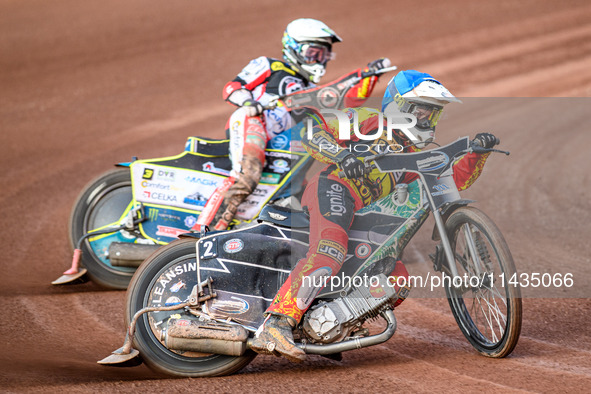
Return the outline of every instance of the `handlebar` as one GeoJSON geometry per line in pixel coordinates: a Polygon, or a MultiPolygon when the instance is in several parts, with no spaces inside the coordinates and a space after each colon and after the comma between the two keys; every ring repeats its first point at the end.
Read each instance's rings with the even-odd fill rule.
{"type": "MultiPolygon", "coordinates": [[[[390,67],[386,67],[381,69],[363,72],[357,77],[349,80],[349,84],[352,85],[365,78],[373,76],[378,76],[385,73],[396,70],[397,68],[395,65],[390,67]]],[[[262,107],[265,110],[272,110],[276,108],[280,102],[284,100],[290,96],[288,93],[287,95],[283,95],[273,99],[266,105],[262,107]]],[[[299,91],[295,93],[302,92],[299,91]]]]}
{"type": "MultiPolygon", "coordinates": [[[[472,152],[476,153],[480,153],[480,154],[493,152],[502,153],[506,155],[510,155],[510,152],[491,148],[485,148],[481,146],[480,141],[476,140],[474,140],[470,142],[470,148],[472,152]]],[[[500,141],[497,137],[495,145],[500,143],[500,141]]]]}
{"type": "Polygon", "coordinates": [[[387,72],[394,71],[397,69],[397,66],[390,66],[392,67],[388,67],[376,70],[364,72],[362,72],[359,78],[362,79],[373,76],[377,76],[387,72]]]}
{"type": "MultiPolygon", "coordinates": [[[[438,175],[438,178],[442,176],[455,161],[455,159],[461,156],[471,152],[483,154],[484,153],[492,153],[490,152],[502,153],[506,155],[510,155],[510,152],[491,148],[485,148],[481,146],[481,145],[474,141],[470,141],[470,145],[469,149],[463,150],[457,153],[451,157],[447,164],[443,167],[441,171],[438,175]]],[[[380,157],[388,155],[387,151],[382,153],[365,157],[364,162],[366,169],[365,174],[367,174],[377,167],[374,161],[380,157]]],[[[344,171],[339,171],[337,175],[340,179],[346,178],[344,171]]]]}

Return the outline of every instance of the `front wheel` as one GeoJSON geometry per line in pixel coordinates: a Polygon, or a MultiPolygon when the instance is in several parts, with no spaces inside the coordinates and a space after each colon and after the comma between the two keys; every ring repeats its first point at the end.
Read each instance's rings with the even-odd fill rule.
{"type": "Polygon", "coordinates": [[[504,357],[511,353],[517,344],[520,333],[522,320],[522,309],[520,286],[508,283],[517,271],[507,244],[500,231],[490,218],[481,211],[472,207],[463,207],[456,210],[445,223],[447,233],[455,259],[455,265],[462,280],[455,283],[447,282],[445,289],[452,312],[461,331],[475,349],[485,356],[497,358],[504,357]]]}
{"type": "MultiPolygon", "coordinates": [[[[116,225],[129,207],[132,197],[131,177],[129,168],[111,170],[93,180],[83,189],[76,202],[71,213],[69,225],[69,236],[72,247],[76,248],[79,240],[82,236],[90,231],[116,225]]],[[[88,275],[92,281],[104,287],[116,289],[126,289],[135,269],[127,267],[113,267],[109,262],[107,253],[109,244],[114,241],[123,241],[132,242],[137,235],[127,232],[120,231],[103,237],[95,241],[84,240],[81,246],[82,254],[82,263],[88,271],[88,275]]]]}
{"type": "MultiPolygon", "coordinates": [[[[134,275],[127,291],[125,322],[127,327],[136,312],[145,307],[169,306],[185,302],[191,293],[193,286],[197,284],[196,239],[188,238],[177,240],[161,248],[144,261],[134,275]]],[[[158,372],[179,377],[199,377],[220,376],[233,373],[243,368],[257,355],[252,350],[239,357],[191,352],[174,351],[166,348],[160,339],[169,319],[191,315],[183,309],[174,311],[146,313],[137,320],[134,347],[139,350],[143,360],[152,369],[158,372]]]]}

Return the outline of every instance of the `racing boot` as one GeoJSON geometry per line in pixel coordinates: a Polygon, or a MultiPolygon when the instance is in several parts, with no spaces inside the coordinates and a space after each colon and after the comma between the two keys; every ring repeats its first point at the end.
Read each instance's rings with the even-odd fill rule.
{"type": "Polygon", "coordinates": [[[226,230],[232,221],[236,213],[239,202],[235,201],[227,203],[224,201],[216,214],[214,218],[213,223],[215,223],[214,230],[219,231],[226,230]]]}
{"type": "Polygon", "coordinates": [[[269,354],[282,355],[290,361],[299,363],[306,359],[306,355],[304,351],[296,346],[293,337],[292,331],[295,326],[295,320],[286,316],[270,314],[258,330],[253,341],[251,343],[251,349],[258,353],[265,354],[269,354]]]}
{"type": "Polygon", "coordinates": [[[232,186],[226,192],[223,204],[218,211],[214,219],[215,226],[215,230],[219,231],[227,229],[236,214],[239,205],[253,192],[261,178],[263,165],[261,161],[256,157],[245,155],[241,161],[242,171],[240,175],[232,186]]]}

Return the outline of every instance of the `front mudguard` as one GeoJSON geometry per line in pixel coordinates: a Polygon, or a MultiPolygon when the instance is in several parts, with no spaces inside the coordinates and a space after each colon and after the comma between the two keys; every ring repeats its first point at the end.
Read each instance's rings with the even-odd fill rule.
{"type": "MultiPolygon", "coordinates": [[[[446,203],[441,209],[441,217],[444,224],[451,214],[456,210],[461,207],[467,206],[469,204],[475,202],[475,200],[466,199],[462,199],[450,203],[446,203]]],[[[436,241],[440,241],[441,239],[439,232],[435,224],[432,234],[432,240],[436,241]]]]}

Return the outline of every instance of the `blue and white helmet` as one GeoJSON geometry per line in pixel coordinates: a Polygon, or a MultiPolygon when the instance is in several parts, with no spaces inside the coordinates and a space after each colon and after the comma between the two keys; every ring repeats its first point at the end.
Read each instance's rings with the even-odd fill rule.
{"type": "Polygon", "coordinates": [[[289,23],[284,33],[282,41],[284,59],[288,62],[313,83],[318,83],[324,74],[327,62],[333,58],[332,47],[333,43],[342,41],[338,35],[324,23],[315,19],[303,18],[292,21],[289,23]]]}
{"type": "Polygon", "coordinates": [[[435,132],[435,127],[443,111],[444,105],[453,102],[462,102],[455,97],[438,81],[430,75],[413,70],[400,71],[388,84],[382,103],[382,111],[386,114],[406,113],[414,115],[418,121],[415,127],[407,129],[419,140],[415,144],[420,150],[430,142],[434,140],[435,132]]]}

